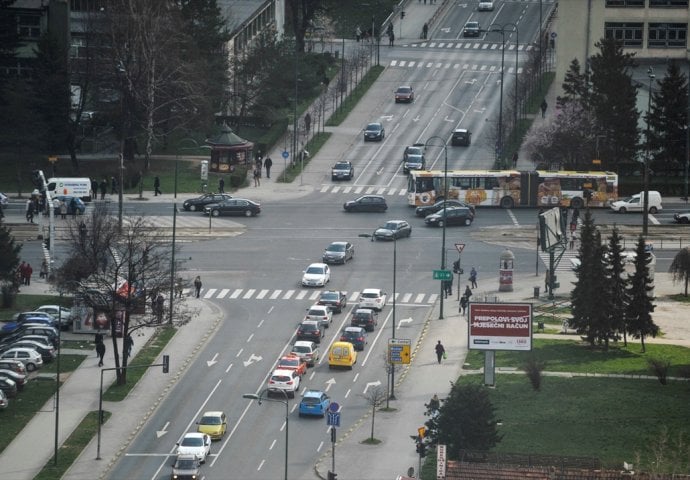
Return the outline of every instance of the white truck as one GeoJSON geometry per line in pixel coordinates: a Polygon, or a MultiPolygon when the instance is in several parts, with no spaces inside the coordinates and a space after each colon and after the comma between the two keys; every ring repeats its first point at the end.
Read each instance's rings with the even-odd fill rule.
{"type": "MultiPolygon", "coordinates": [[[[641,212],[644,208],[644,192],[641,192],[628,198],[611,203],[611,209],[619,213],[634,212],[641,212]]],[[[648,191],[648,212],[654,214],[662,210],[662,201],[660,193],[657,191],[648,191]]]]}
{"type": "Polygon", "coordinates": [[[91,180],[88,178],[66,177],[54,177],[47,180],[47,191],[49,191],[51,196],[70,196],[77,197],[84,201],[91,201],[92,197],[91,186],[91,180]]]}

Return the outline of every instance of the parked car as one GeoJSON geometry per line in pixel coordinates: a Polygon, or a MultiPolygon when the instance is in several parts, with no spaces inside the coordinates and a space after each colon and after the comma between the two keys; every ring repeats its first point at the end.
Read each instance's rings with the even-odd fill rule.
{"type": "Polygon", "coordinates": [[[362,291],[359,298],[359,308],[368,308],[373,309],[376,311],[381,311],[384,307],[386,303],[387,295],[378,288],[367,288],[362,291]]]}
{"type": "Polygon", "coordinates": [[[3,390],[0,390],[0,409],[6,409],[9,405],[9,400],[7,396],[3,390]]]}
{"type": "Polygon", "coordinates": [[[350,327],[345,327],[341,333],[340,341],[352,343],[356,351],[363,351],[366,344],[366,332],[364,328],[360,327],[352,326],[348,326],[350,327]]]}
{"type": "Polygon", "coordinates": [[[690,212],[685,212],[681,213],[675,213],[673,217],[675,223],[684,224],[689,224],[690,222],[690,212]]]}
{"type": "Polygon", "coordinates": [[[55,349],[52,345],[39,342],[37,341],[23,339],[11,344],[12,348],[22,347],[32,349],[37,351],[40,355],[44,363],[49,363],[53,361],[56,357],[56,353],[55,349]]]}
{"type": "Polygon", "coordinates": [[[376,240],[397,240],[397,239],[411,236],[411,227],[407,221],[401,220],[390,220],[384,225],[375,230],[373,237],[376,240]]]}
{"type": "Polygon", "coordinates": [[[299,405],[299,416],[315,416],[324,417],[330,405],[330,398],[323,391],[317,390],[306,390],[304,393],[299,405]]]}
{"type": "Polygon", "coordinates": [[[14,332],[12,334],[2,338],[1,344],[10,344],[17,341],[22,338],[29,336],[38,336],[47,338],[50,344],[57,348],[58,343],[58,336],[57,332],[54,328],[46,326],[38,326],[31,324],[23,324],[14,332]]]}
{"type": "Polygon", "coordinates": [[[331,168],[331,175],[332,181],[339,180],[351,180],[354,176],[354,169],[352,163],[349,161],[339,161],[331,168]]]}
{"type": "Polygon", "coordinates": [[[414,145],[406,147],[403,153],[403,172],[406,174],[413,170],[423,170],[426,166],[424,152],[424,144],[414,144],[414,145]]]}
{"type": "Polygon", "coordinates": [[[299,324],[296,335],[297,340],[309,340],[314,342],[320,344],[324,334],[323,330],[319,322],[310,320],[304,321],[299,324]]]}
{"type": "Polygon", "coordinates": [[[39,368],[43,365],[43,361],[41,355],[35,350],[23,347],[15,347],[0,353],[0,359],[13,359],[21,361],[24,364],[27,371],[31,372],[39,368]]]}
{"type": "Polygon", "coordinates": [[[305,360],[300,357],[296,355],[290,355],[282,356],[276,367],[277,369],[294,370],[299,374],[297,375],[303,376],[307,371],[307,364],[305,360]]]}
{"type": "Polygon", "coordinates": [[[451,139],[451,146],[471,146],[471,132],[467,129],[462,128],[458,128],[453,131],[451,139]]]}
{"type": "Polygon", "coordinates": [[[8,378],[16,383],[18,391],[23,390],[27,382],[27,375],[24,373],[19,373],[12,370],[0,369],[0,377],[8,378]]]}
{"type": "Polygon", "coordinates": [[[277,369],[273,371],[273,372],[268,382],[268,394],[269,394],[281,391],[285,392],[289,398],[294,398],[296,390],[298,391],[300,383],[300,377],[295,370],[277,369]]]}
{"type": "Polygon", "coordinates": [[[71,324],[71,310],[67,308],[57,305],[42,305],[36,309],[36,311],[45,313],[50,314],[53,318],[57,320],[60,326],[63,331],[68,329],[71,324]]]}
{"type": "Polygon", "coordinates": [[[344,210],[348,212],[384,212],[388,209],[385,197],[378,195],[365,195],[353,200],[346,202],[343,206],[344,210]]]}
{"type": "Polygon", "coordinates": [[[336,291],[322,291],[318,303],[320,305],[324,305],[329,307],[333,313],[341,313],[343,309],[347,306],[347,298],[344,292],[336,291]]]}
{"type": "Polygon", "coordinates": [[[189,479],[196,480],[201,478],[200,471],[200,462],[197,457],[197,456],[189,454],[182,454],[177,456],[172,468],[171,479],[174,480],[178,480],[189,479]]]}
{"type": "Polygon", "coordinates": [[[223,202],[232,198],[232,196],[228,194],[220,193],[208,193],[194,198],[185,200],[182,206],[185,211],[202,211],[204,208],[206,206],[213,203],[219,203],[223,202]]]}
{"type": "Polygon", "coordinates": [[[212,441],[220,439],[225,435],[227,427],[227,418],[223,411],[208,411],[203,413],[202,417],[197,423],[197,432],[210,436],[212,441]]]}
{"type": "Polygon", "coordinates": [[[444,213],[444,209],[434,214],[427,216],[424,221],[427,226],[433,226],[442,227],[445,225],[449,226],[458,225],[462,225],[467,226],[471,225],[474,217],[468,208],[460,207],[456,207],[450,209],[446,208],[444,213]]]}
{"type": "Polygon", "coordinates": [[[318,321],[321,326],[328,329],[332,321],[332,312],[329,306],[321,305],[317,304],[311,306],[307,311],[304,320],[311,320],[318,321]]]}
{"type": "MultiPolygon", "coordinates": [[[[56,199],[65,204],[67,209],[67,214],[72,215],[74,214],[83,215],[86,209],[86,205],[81,198],[72,196],[59,195],[51,197],[54,201],[56,199]]],[[[54,215],[60,215],[60,207],[54,209],[54,215]]]]}
{"type": "Polygon", "coordinates": [[[463,37],[479,37],[481,30],[479,22],[475,21],[470,21],[465,24],[463,31],[463,37]]]}
{"type": "Polygon", "coordinates": [[[302,286],[309,287],[324,287],[330,280],[330,267],[324,263],[312,263],[303,272],[301,283],[302,286]]]}
{"type": "Polygon", "coordinates": [[[368,308],[358,308],[352,313],[351,322],[351,326],[361,327],[370,332],[374,330],[377,325],[378,315],[376,311],[372,309],[368,308]]]}
{"type": "Polygon", "coordinates": [[[340,341],[334,342],[329,350],[329,354],[328,359],[329,369],[336,367],[345,367],[349,369],[352,369],[357,359],[357,354],[352,343],[340,341]]]}
{"type": "Polygon", "coordinates": [[[21,361],[13,359],[0,359],[0,369],[10,370],[17,373],[26,374],[26,369],[24,365],[21,361]]]}
{"type": "Polygon", "coordinates": [[[211,441],[211,437],[207,434],[196,432],[187,432],[177,446],[176,455],[192,455],[202,463],[206,462],[206,458],[210,453],[211,441]]]}
{"type": "Polygon", "coordinates": [[[412,103],[414,100],[414,89],[408,85],[400,86],[395,90],[395,103],[405,102],[408,103],[412,103]]]}
{"type": "Polygon", "coordinates": [[[232,198],[219,203],[209,204],[204,207],[204,214],[216,217],[220,216],[243,215],[246,217],[250,217],[258,215],[261,211],[261,207],[259,203],[251,200],[238,198],[232,198]]]}
{"type": "Polygon", "coordinates": [[[354,255],[354,247],[350,242],[344,241],[337,241],[331,243],[324,251],[322,258],[322,262],[326,264],[337,263],[345,264],[349,260],[353,259],[354,255]]]}
{"type": "Polygon", "coordinates": [[[0,390],[4,392],[8,398],[15,398],[18,392],[18,388],[15,382],[8,378],[4,377],[0,377],[0,390]]]}
{"type": "Polygon", "coordinates": [[[292,347],[290,354],[295,355],[299,357],[305,361],[309,367],[314,367],[316,363],[320,358],[320,351],[316,343],[312,341],[303,341],[296,341],[292,347]]]}
{"type": "Polygon", "coordinates": [[[364,141],[382,141],[385,137],[385,130],[381,122],[372,122],[367,125],[364,130],[364,141]]]}
{"type": "Polygon", "coordinates": [[[457,200],[442,200],[438,201],[432,205],[420,206],[415,209],[415,214],[420,217],[425,217],[443,210],[445,204],[446,209],[457,207],[463,207],[468,208],[472,212],[473,216],[476,215],[475,211],[475,207],[471,204],[457,200]]]}

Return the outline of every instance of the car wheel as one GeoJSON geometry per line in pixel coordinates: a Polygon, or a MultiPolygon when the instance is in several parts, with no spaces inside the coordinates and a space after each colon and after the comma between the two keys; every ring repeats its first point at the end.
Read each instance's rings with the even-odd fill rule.
{"type": "Polygon", "coordinates": [[[619,210],[619,213],[623,214],[626,213],[627,209],[625,207],[621,207],[619,210]]]}
{"type": "Polygon", "coordinates": [[[189,208],[189,210],[193,212],[196,211],[196,206],[194,205],[190,205],[189,208]]]}
{"type": "Polygon", "coordinates": [[[650,207],[649,212],[649,213],[654,214],[656,214],[658,210],[657,209],[657,208],[653,206],[654,207],[650,207]]]}
{"type": "Polygon", "coordinates": [[[686,224],[690,223],[690,219],[687,217],[681,217],[679,221],[679,223],[684,224],[686,224]]]}
{"type": "Polygon", "coordinates": [[[441,219],[438,223],[438,227],[443,228],[445,222],[442,220],[441,219]]]}
{"type": "Polygon", "coordinates": [[[220,211],[216,209],[215,210],[211,210],[213,211],[211,212],[212,216],[217,217],[220,215],[220,211]]]}
{"type": "Polygon", "coordinates": [[[575,209],[579,209],[583,208],[583,201],[581,198],[577,197],[570,202],[570,204],[571,208],[575,209]]]}
{"type": "Polygon", "coordinates": [[[250,210],[246,210],[244,214],[245,214],[245,217],[249,217],[253,216],[253,212],[250,210]]]}
{"type": "Polygon", "coordinates": [[[510,209],[514,208],[514,201],[512,197],[510,197],[506,196],[501,199],[500,204],[501,208],[506,209],[510,209]]]}
{"type": "Polygon", "coordinates": [[[26,366],[26,370],[30,372],[32,372],[36,370],[37,368],[35,364],[33,363],[27,363],[26,366]]]}
{"type": "Polygon", "coordinates": [[[466,226],[470,226],[472,222],[472,219],[468,218],[466,218],[464,222],[465,227],[466,226]]]}

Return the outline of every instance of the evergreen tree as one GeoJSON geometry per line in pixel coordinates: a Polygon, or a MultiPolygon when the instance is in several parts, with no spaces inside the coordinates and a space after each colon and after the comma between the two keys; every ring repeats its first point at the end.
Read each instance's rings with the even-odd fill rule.
{"type": "Polygon", "coordinates": [[[637,243],[635,262],[635,271],[631,277],[630,275],[629,302],[626,315],[627,325],[627,330],[633,337],[641,339],[642,352],[645,352],[644,338],[651,334],[654,338],[659,331],[658,327],[653,321],[651,314],[656,306],[652,303],[654,299],[651,293],[653,289],[653,281],[650,276],[649,267],[651,260],[650,256],[646,253],[646,243],[644,238],[640,236],[637,243]]]}
{"type": "Polygon", "coordinates": [[[588,107],[590,87],[591,88],[588,76],[588,72],[581,72],[581,67],[579,62],[576,58],[573,59],[565,76],[562,86],[565,95],[557,97],[557,106],[561,109],[567,104],[573,102],[580,103],[584,108],[588,107]]]}
{"type": "Polygon", "coordinates": [[[688,79],[680,70],[676,62],[671,61],[668,66],[665,77],[657,82],[658,90],[652,94],[651,107],[649,113],[644,115],[649,124],[649,136],[646,140],[646,146],[651,154],[650,168],[659,170],[681,167],[686,156],[686,144],[685,139],[688,120],[687,116],[688,94],[688,79]]]}
{"type": "Polygon", "coordinates": [[[605,257],[608,289],[607,295],[609,299],[610,311],[609,325],[610,325],[612,332],[618,332],[622,333],[626,346],[627,344],[626,323],[625,318],[628,302],[629,304],[628,291],[628,276],[625,270],[625,259],[623,255],[622,238],[616,226],[614,228],[608,242],[607,256],[605,257]]]}
{"type": "Polygon", "coordinates": [[[486,388],[479,385],[473,385],[453,384],[449,395],[444,401],[438,410],[432,412],[427,406],[427,413],[432,417],[424,424],[428,427],[427,436],[431,443],[439,443],[447,445],[449,458],[458,458],[460,450],[465,449],[488,451],[498,444],[501,440],[502,436],[498,434],[494,408],[491,402],[486,388]]]}
{"type": "Polygon", "coordinates": [[[602,161],[602,168],[606,170],[616,170],[619,164],[629,161],[637,157],[639,137],[638,124],[639,113],[636,108],[637,88],[632,79],[631,68],[635,66],[632,53],[623,53],[622,45],[614,39],[602,39],[594,45],[601,51],[590,58],[592,87],[591,106],[596,119],[597,135],[606,136],[600,143],[600,157],[602,161]]]}
{"type": "Polygon", "coordinates": [[[5,225],[4,217],[0,216],[0,251],[3,253],[0,256],[0,281],[4,286],[10,284],[15,281],[17,268],[20,261],[21,244],[17,244],[14,238],[11,234],[11,230],[5,225]]]}

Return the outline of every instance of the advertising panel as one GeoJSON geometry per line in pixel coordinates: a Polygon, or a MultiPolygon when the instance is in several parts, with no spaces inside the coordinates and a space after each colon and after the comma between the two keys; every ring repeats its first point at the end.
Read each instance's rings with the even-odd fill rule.
{"type": "Polygon", "coordinates": [[[528,303],[469,303],[469,313],[468,344],[470,350],[505,350],[528,351],[532,350],[532,305],[528,303]]]}

